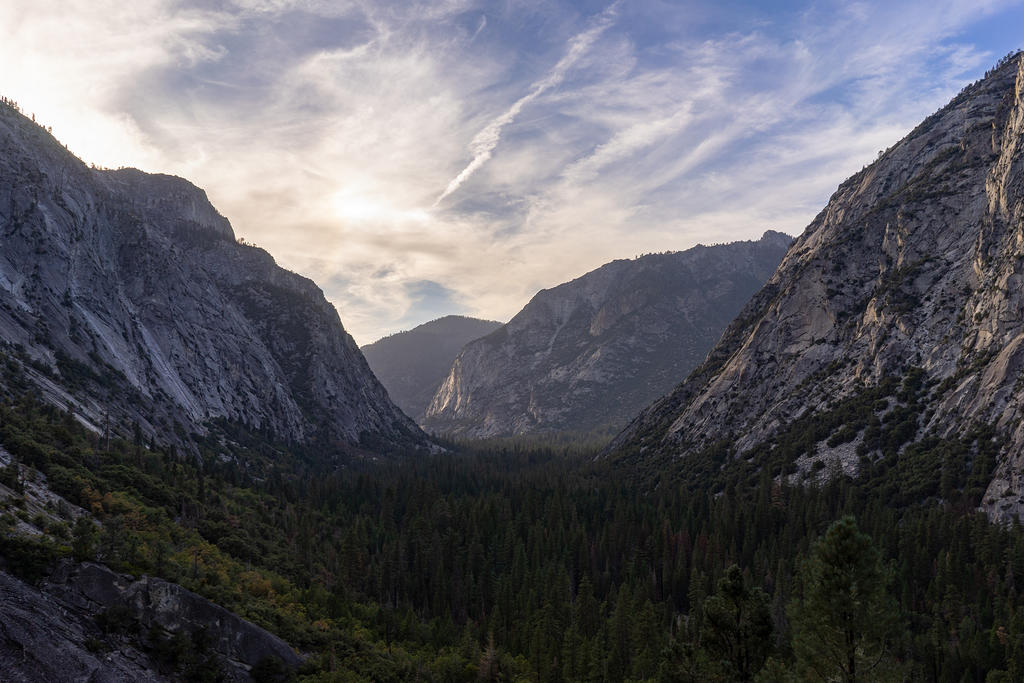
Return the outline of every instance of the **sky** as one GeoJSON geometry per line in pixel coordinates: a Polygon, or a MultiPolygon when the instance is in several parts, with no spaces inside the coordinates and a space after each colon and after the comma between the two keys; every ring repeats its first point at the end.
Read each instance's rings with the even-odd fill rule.
{"type": "Polygon", "coordinates": [[[3,0],[0,4],[0,89],[88,163],[181,175],[203,188],[240,237],[270,251],[280,265],[316,280],[360,345],[449,313],[507,321],[539,290],[573,279],[613,259],[757,237],[769,228],[799,235],[844,179],[870,162],[1007,53],[1021,47],[1022,0],[747,2],[736,0],[212,0],[3,0]]]}

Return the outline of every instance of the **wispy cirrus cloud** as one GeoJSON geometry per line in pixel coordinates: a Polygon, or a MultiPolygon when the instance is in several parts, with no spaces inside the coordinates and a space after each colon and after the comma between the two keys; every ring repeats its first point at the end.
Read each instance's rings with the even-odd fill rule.
{"type": "Polygon", "coordinates": [[[517,100],[503,113],[488,123],[472,140],[469,147],[472,154],[472,160],[455,178],[450,181],[442,193],[434,203],[434,208],[454,192],[489,159],[500,140],[502,130],[514,121],[528,104],[564,81],[568,72],[591,47],[600,36],[613,22],[621,0],[617,0],[602,12],[588,29],[574,36],[569,40],[567,52],[545,77],[531,85],[528,93],[517,100]]]}
{"type": "Polygon", "coordinates": [[[247,0],[144,0],[124,4],[108,0],[16,0],[0,5],[0,92],[21,102],[87,162],[180,174],[203,186],[240,235],[269,249],[282,264],[313,277],[338,306],[346,326],[361,343],[450,311],[507,319],[539,288],[553,286],[612,259],[712,242],[755,237],[768,227],[799,233],[840,181],[869,161],[1013,46],[990,38],[996,26],[1024,22],[1022,4],[1015,1],[818,2],[780,8],[771,3],[678,5],[657,0],[566,2],[247,0]]]}

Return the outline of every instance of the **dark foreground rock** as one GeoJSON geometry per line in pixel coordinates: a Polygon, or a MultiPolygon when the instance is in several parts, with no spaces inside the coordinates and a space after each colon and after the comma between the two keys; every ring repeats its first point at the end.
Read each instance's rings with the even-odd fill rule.
{"type": "Polygon", "coordinates": [[[228,681],[248,681],[253,666],[265,666],[271,657],[284,667],[295,668],[303,661],[283,640],[200,596],[166,580],[145,576],[135,579],[97,564],[63,562],[39,589],[5,572],[0,573],[0,678],[5,681],[87,681],[92,682],[177,680],[191,670],[220,671],[228,681]]]}

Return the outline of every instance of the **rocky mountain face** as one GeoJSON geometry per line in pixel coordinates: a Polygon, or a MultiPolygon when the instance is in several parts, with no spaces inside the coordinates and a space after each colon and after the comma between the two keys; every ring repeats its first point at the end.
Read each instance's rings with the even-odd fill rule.
{"type": "Polygon", "coordinates": [[[303,661],[283,640],[178,585],[146,575],[138,579],[114,572],[100,564],[65,561],[37,588],[0,570],[0,667],[5,681],[167,681],[180,680],[159,652],[167,649],[175,636],[190,646],[201,632],[206,651],[198,654],[207,660],[207,670],[219,672],[227,681],[252,681],[253,667],[267,667],[266,659],[273,658],[279,672],[297,668],[303,661]]]}
{"type": "Polygon", "coordinates": [[[201,431],[208,420],[220,417],[294,441],[320,440],[347,447],[370,443],[385,447],[423,444],[424,435],[390,400],[319,288],[309,280],[279,267],[265,251],[236,241],[230,223],[210,204],[204,192],[182,179],[131,170],[95,170],[84,165],[41,128],[5,104],[0,106],[0,340],[23,359],[26,370],[49,401],[74,411],[82,421],[100,431],[109,422],[138,421],[145,432],[170,434],[178,422],[187,431],[201,431]]]}
{"type": "Polygon", "coordinates": [[[390,397],[406,414],[416,419],[422,419],[431,400],[459,352],[467,343],[490,333],[502,325],[498,322],[482,320],[464,316],[450,315],[429,322],[409,330],[390,335],[360,348],[374,373],[388,391],[390,397]]]}
{"type": "Polygon", "coordinates": [[[583,432],[624,425],[637,409],[670,389],[701,361],[728,323],[773,272],[793,238],[770,230],[760,240],[708,247],[698,246],[683,252],[647,255],[633,260],[617,260],[568,283],[538,293],[510,322],[484,338],[465,345],[431,402],[423,424],[431,431],[477,438],[559,430],[583,432]]]}
{"type": "Polygon", "coordinates": [[[613,443],[613,456],[649,470],[687,462],[726,436],[733,459],[760,452],[767,457],[791,447],[794,424],[805,424],[799,462],[779,463],[785,472],[820,462],[850,474],[878,464],[905,469],[912,465],[926,492],[937,491],[930,478],[985,475],[988,487],[982,504],[994,518],[1024,512],[1024,119],[1024,61],[1019,54],[1007,60],[930,117],[868,167],[844,182],[788,253],[777,271],[732,324],[704,363],[686,381],[639,416],[613,443]],[[911,463],[928,445],[964,447],[954,459],[911,463]],[[986,446],[998,446],[994,472],[983,472],[977,454],[986,446]],[[824,431],[810,429],[811,424],[834,426],[824,431]]]}

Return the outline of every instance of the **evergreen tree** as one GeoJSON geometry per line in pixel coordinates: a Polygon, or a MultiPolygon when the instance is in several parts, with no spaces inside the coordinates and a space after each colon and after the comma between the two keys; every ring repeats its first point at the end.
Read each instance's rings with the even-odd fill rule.
{"type": "Polygon", "coordinates": [[[749,681],[761,669],[771,649],[773,629],[768,598],[761,588],[747,586],[740,568],[733,564],[726,571],[725,576],[718,582],[716,594],[704,601],[703,612],[702,642],[711,656],[719,660],[734,680],[749,681]]]}
{"type": "Polygon", "coordinates": [[[853,516],[846,516],[832,524],[824,537],[815,546],[802,572],[803,596],[790,604],[790,618],[794,634],[793,645],[799,671],[804,678],[811,680],[838,680],[847,683],[883,680],[887,674],[895,674],[892,666],[887,665],[897,624],[896,606],[887,592],[890,575],[870,537],[859,530],[853,516]]]}
{"type": "Polygon", "coordinates": [[[100,534],[99,530],[88,516],[84,515],[77,518],[72,531],[72,554],[78,561],[90,560],[94,559],[96,542],[100,534]]]}

